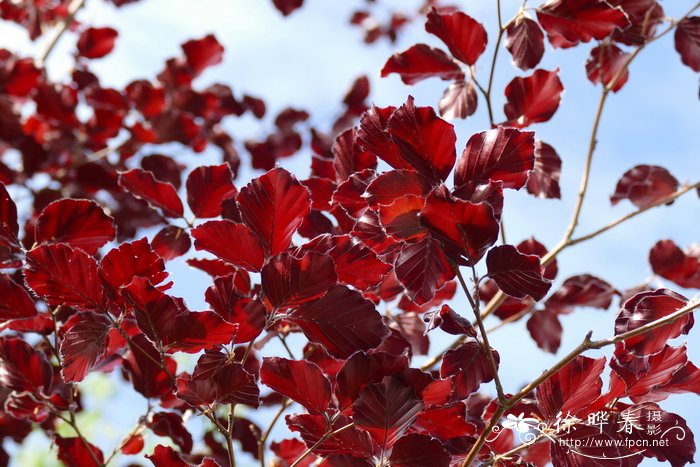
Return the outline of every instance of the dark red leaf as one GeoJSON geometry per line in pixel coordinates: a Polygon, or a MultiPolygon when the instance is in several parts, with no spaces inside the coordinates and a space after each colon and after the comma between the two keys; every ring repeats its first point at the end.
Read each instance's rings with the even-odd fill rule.
{"type": "Polygon", "coordinates": [[[533,169],[535,162],[535,147],[534,132],[522,132],[516,129],[499,127],[499,128],[475,134],[470,138],[457,164],[454,177],[455,187],[474,182],[487,183],[491,180],[502,182],[504,188],[520,189],[527,181],[529,172],[533,169]]]}
{"type": "Polygon", "coordinates": [[[206,290],[206,300],[215,312],[225,320],[234,324],[238,324],[238,330],[235,337],[237,343],[247,342],[257,337],[262,331],[265,325],[266,313],[264,305],[258,300],[244,297],[236,284],[237,274],[217,277],[212,285],[206,290]]]}
{"type": "Polygon", "coordinates": [[[580,414],[584,415],[589,406],[601,393],[602,383],[601,375],[605,366],[605,358],[596,359],[579,356],[559,370],[551,377],[543,382],[537,389],[536,396],[538,405],[543,415],[548,418],[556,417],[559,413],[566,415],[576,416],[580,414]]]}
{"type": "Polygon", "coordinates": [[[288,249],[293,235],[304,219],[310,210],[310,196],[306,188],[302,186],[292,174],[281,168],[276,168],[255,179],[241,189],[237,199],[243,220],[260,239],[271,256],[288,249]]]}
{"type": "Polygon", "coordinates": [[[264,358],[261,370],[261,382],[276,391],[301,404],[313,414],[322,414],[331,407],[331,388],[330,383],[316,364],[305,361],[296,361],[276,357],[272,358],[264,358]]]}
{"type": "Polygon", "coordinates": [[[193,446],[193,441],[192,436],[185,427],[182,417],[176,413],[164,412],[159,412],[154,414],[148,423],[148,427],[152,430],[154,434],[171,438],[174,443],[185,453],[190,453],[193,446]]]}
{"type": "Polygon", "coordinates": [[[287,318],[298,325],[310,341],[323,345],[331,355],[344,358],[359,350],[367,350],[377,347],[387,335],[388,331],[379,314],[372,303],[364,299],[360,293],[340,285],[332,288],[319,300],[305,303],[290,313],[287,318]]]}
{"type": "Polygon", "coordinates": [[[166,261],[179,257],[185,254],[189,251],[191,245],[191,241],[189,236],[185,230],[176,226],[167,226],[158,232],[154,237],[152,243],[152,247],[158,255],[166,261]]]}
{"type": "Polygon", "coordinates": [[[45,298],[49,304],[54,306],[61,305],[72,306],[85,310],[105,310],[103,290],[99,286],[99,267],[96,261],[81,250],[75,250],[64,244],[53,244],[51,245],[42,245],[30,251],[27,255],[27,265],[25,272],[27,283],[37,294],[45,298]]]}
{"type": "Polygon", "coordinates": [[[336,379],[336,394],[341,408],[346,408],[356,399],[361,389],[371,382],[381,382],[384,377],[400,373],[407,369],[409,365],[407,356],[390,354],[385,352],[378,351],[371,354],[357,352],[348,359],[338,373],[336,379]]]}
{"type": "Polygon", "coordinates": [[[143,450],[144,446],[144,438],[140,433],[131,437],[121,446],[120,451],[123,455],[134,455],[139,453],[143,450]]]}
{"type": "Polygon", "coordinates": [[[484,255],[486,251],[497,239],[499,226],[489,205],[485,203],[474,204],[454,197],[446,193],[437,194],[433,192],[428,197],[421,218],[423,222],[429,229],[432,235],[443,243],[447,256],[456,261],[462,260],[474,265],[484,255]]]}
{"type": "MultiPolygon", "coordinates": [[[[667,289],[656,289],[658,290],[639,293],[625,302],[615,321],[615,334],[618,335],[638,328],[653,321],[664,317],[684,307],[689,301],[681,295],[667,289]]],[[[694,324],[693,315],[686,315],[671,323],[639,335],[629,338],[624,341],[625,348],[630,352],[639,356],[656,354],[664,349],[667,340],[675,338],[683,334],[687,334],[694,324]]]]}
{"type": "Polygon", "coordinates": [[[538,347],[547,352],[555,354],[560,346],[563,329],[560,321],[555,313],[549,310],[545,309],[543,310],[535,311],[528,320],[526,326],[531,336],[536,343],[538,347]]]}
{"type": "Polygon", "coordinates": [[[145,170],[153,173],[157,180],[172,184],[176,190],[179,190],[181,186],[181,176],[185,166],[179,163],[172,158],[161,154],[153,154],[143,158],[141,161],[141,167],[145,170]]]}
{"type": "Polygon", "coordinates": [[[409,195],[395,199],[391,204],[379,206],[380,219],[387,233],[388,234],[398,240],[413,241],[423,239],[428,233],[424,226],[421,225],[419,215],[425,203],[425,199],[421,196],[409,195]]]}
{"type": "Polygon", "coordinates": [[[18,239],[18,233],[17,208],[6,189],[4,184],[0,183],[0,267],[5,268],[19,267],[21,264],[21,251],[18,239]]]}
{"type": "Polygon", "coordinates": [[[554,198],[559,199],[561,196],[559,181],[561,170],[561,159],[552,146],[539,140],[535,140],[535,161],[533,169],[527,180],[527,191],[531,194],[541,198],[554,198]]]}
{"type": "Polygon", "coordinates": [[[668,196],[674,193],[678,188],[679,184],[675,177],[663,167],[651,165],[639,165],[626,172],[618,182],[614,193],[610,198],[613,205],[624,199],[628,199],[638,208],[643,209],[656,204],[668,196]]]}
{"type": "Polygon", "coordinates": [[[430,237],[428,237],[415,243],[405,243],[395,261],[395,272],[398,279],[404,287],[408,296],[418,305],[422,305],[430,301],[434,296],[437,290],[454,277],[454,270],[438,243],[430,237]]]}
{"type": "Polygon", "coordinates": [[[558,290],[545,302],[546,308],[553,310],[560,314],[565,313],[569,313],[576,306],[585,306],[603,309],[607,309],[610,306],[612,298],[617,292],[612,285],[602,279],[586,274],[571,277],[565,280],[558,290]]]}
{"type": "Polygon", "coordinates": [[[191,467],[191,464],[185,461],[180,454],[176,452],[173,448],[158,444],[155,448],[152,454],[144,456],[151,461],[155,467],[191,467]]]}
{"type": "Polygon", "coordinates": [[[101,278],[110,285],[115,292],[132,281],[133,277],[142,277],[147,279],[153,284],[158,285],[168,277],[163,259],[152,250],[147,240],[143,239],[129,243],[125,243],[107,253],[101,262],[101,278]]]}
{"type": "Polygon", "coordinates": [[[83,57],[91,59],[101,58],[107,55],[113,50],[118,33],[115,29],[109,27],[95,28],[90,27],[82,32],[77,43],[78,54],[83,57]]]}
{"type": "Polygon", "coordinates": [[[419,414],[414,427],[420,432],[437,438],[445,442],[455,437],[476,434],[476,427],[471,423],[466,420],[467,416],[467,406],[465,402],[460,401],[452,404],[429,408],[419,414]]]}
{"type": "Polygon", "coordinates": [[[225,200],[234,197],[237,192],[233,182],[233,175],[228,164],[223,164],[216,166],[205,166],[199,167],[191,172],[188,177],[186,183],[187,195],[187,201],[194,215],[199,219],[218,217],[221,213],[221,203],[225,200]]]}
{"type": "Polygon", "coordinates": [[[36,350],[19,338],[15,338],[3,336],[0,340],[0,381],[1,385],[11,391],[49,394],[53,380],[53,368],[44,354],[36,350]]]}
{"type": "Polygon", "coordinates": [[[624,29],[629,23],[627,17],[621,8],[611,6],[606,0],[550,0],[537,9],[537,17],[541,26],[547,33],[550,43],[556,48],[565,48],[574,46],[581,42],[587,42],[593,39],[602,40],[617,29],[624,29]]]}
{"type": "Polygon", "coordinates": [[[389,458],[391,465],[395,467],[422,467],[428,465],[438,467],[448,467],[450,464],[451,456],[445,449],[440,441],[429,436],[414,433],[406,435],[396,442],[389,458]]]}
{"type": "Polygon", "coordinates": [[[353,405],[353,414],[355,424],[367,431],[375,442],[384,450],[390,448],[414,421],[423,408],[422,402],[417,398],[413,389],[404,385],[396,378],[387,375],[380,383],[371,383],[361,390],[357,399],[353,405]]]}
{"type": "Polygon", "coordinates": [[[654,245],[649,254],[649,261],[655,274],[672,281],[684,288],[700,288],[700,249],[693,245],[684,251],[679,248],[672,240],[661,240],[654,245]]]}
{"type": "MultiPolygon", "coordinates": [[[[535,255],[542,259],[548,252],[547,248],[533,237],[527,238],[529,239],[524,240],[517,245],[517,250],[521,253],[529,255],[535,255]]],[[[556,258],[553,258],[543,269],[543,276],[545,279],[554,280],[558,273],[558,266],[556,258]]]]}
{"type": "Polygon", "coordinates": [[[382,205],[388,205],[392,203],[397,199],[407,195],[424,196],[428,194],[431,189],[430,183],[423,177],[414,171],[408,170],[391,170],[393,171],[384,172],[372,180],[366,189],[365,193],[367,201],[371,206],[382,205]]]}
{"type": "Polygon", "coordinates": [[[164,215],[168,217],[177,218],[182,217],[184,213],[184,208],[173,185],[169,183],[156,180],[153,173],[138,169],[133,169],[119,174],[119,185],[133,195],[148,202],[149,204],[162,210],[164,215]]]}
{"type": "Polygon", "coordinates": [[[214,278],[233,274],[239,271],[238,268],[223,261],[216,259],[191,258],[186,260],[187,264],[192,267],[200,270],[208,274],[214,278]]]}
{"type": "Polygon", "coordinates": [[[492,248],[489,252],[486,259],[489,275],[496,283],[503,292],[516,298],[522,298],[529,296],[538,301],[545,297],[551,286],[551,281],[543,277],[539,256],[524,254],[511,245],[502,245],[492,248]]]}
{"type": "Polygon", "coordinates": [[[104,459],[102,451],[97,447],[87,442],[83,439],[78,437],[64,438],[58,435],[53,439],[58,448],[58,459],[68,465],[72,466],[99,467],[103,465],[104,459]]]}
{"type": "Polygon", "coordinates": [[[203,38],[190,40],[181,45],[185,54],[187,62],[194,76],[195,77],[202,73],[205,69],[221,62],[223,57],[224,48],[211,33],[203,38]]]}
{"type": "Polygon", "coordinates": [[[381,76],[385,77],[392,73],[398,74],[403,82],[408,85],[412,85],[425,79],[433,77],[438,77],[443,80],[449,81],[463,79],[464,75],[459,65],[452,60],[445,52],[439,49],[421,43],[413,46],[402,52],[396,53],[388,59],[381,71],[381,76]]]}
{"type": "Polygon", "coordinates": [[[407,102],[393,112],[387,123],[387,129],[398,149],[401,163],[397,164],[394,160],[385,158],[383,154],[376,154],[397,169],[406,168],[417,172],[433,182],[444,181],[452,170],[456,157],[455,148],[456,136],[452,125],[436,116],[434,109],[430,107],[415,107],[413,98],[409,96],[407,102]]]}
{"type": "Polygon", "coordinates": [[[613,40],[628,45],[642,45],[649,39],[654,36],[658,26],[665,20],[666,16],[662,7],[656,0],[612,0],[608,2],[612,5],[621,7],[626,14],[630,23],[630,25],[622,30],[615,31],[612,36],[613,40]]]}
{"type": "Polygon", "coordinates": [[[199,251],[204,250],[236,266],[250,271],[257,272],[261,270],[265,259],[265,254],[261,241],[252,230],[243,224],[239,224],[226,220],[207,221],[190,232],[195,239],[195,249],[199,251]]]}
{"type": "Polygon", "coordinates": [[[303,5],[303,0],[273,0],[273,3],[277,9],[281,12],[283,16],[287,16],[303,5]]]}
{"type": "MultiPolygon", "coordinates": [[[[493,380],[494,376],[493,371],[489,362],[486,351],[482,345],[474,338],[468,338],[465,342],[455,349],[452,349],[445,353],[440,370],[440,376],[443,378],[454,376],[455,389],[460,398],[465,398],[476,391],[481,384],[493,380]]],[[[497,351],[492,351],[497,364],[500,360],[497,351]]]]}
{"type": "Polygon", "coordinates": [[[62,357],[62,372],[65,382],[80,382],[91,371],[104,355],[107,349],[107,335],[112,328],[111,322],[105,316],[92,313],[84,313],[77,316],[74,324],[63,326],[68,328],[63,336],[60,347],[60,353],[62,357]]]}
{"type": "MultiPolygon", "coordinates": [[[[389,119],[397,108],[391,106],[383,108],[373,106],[363,114],[360,120],[360,125],[357,131],[357,144],[370,153],[379,157],[393,167],[399,169],[406,169],[411,171],[415,171],[408,162],[403,159],[399,152],[399,149],[391,138],[387,138],[387,127],[389,119]]],[[[348,134],[350,132],[345,132],[344,135],[348,134]]],[[[343,180],[347,179],[348,174],[343,180]]]]}
{"type": "Polygon", "coordinates": [[[38,243],[48,242],[53,243],[67,243],[74,247],[82,249],[89,254],[94,254],[105,244],[114,239],[116,232],[113,219],[105,214],[102,208],[93,201],[69,199],[61,199],[50,204],[43,209],[37,220],[34,240],[38,243]]]}
{"type": "Polygon", "coordinates": [[[682,62],[696,72],[700,72],[700,17],[694,16],[682,20],[677,25],[674,37],[675,41],[675,47],[681,57],[682,62]]]}
{"type": "Polygon", "coordinates": [[[481,24],[466,14],[460,11],[442,14],[434,8],[427,14],[427,21],[425,27],[426,31],[433,34],[441,39],[448,47],[453,56],[467,65],[474,65],[485,49],[487,44],[487,34],[482,24],[481,24]]]}
{"type": "Polygon", "coordinates": [[[25,288],[14,282],[10,276],[5,274],[0,274],[0,297],[2,297],[2,301],[0,301],[0,325],[10,320],[30,318],[37,315],[36,305],[25,288]]]}
{"type": "MultiPolygon", "coordinates": [[[[367,432],[355,427],[350,427],[325,440],[318,445],[314,452],[319,455],[338,454],[349,454],[366,458],[371,458],[373,451],[372,442],[367,432]]],[[[326,433],[329,424],[324,416],[307,414],[298,414],[285,417],[287,424],[291,431],[299,432],[307,445],[312,446],[319,442],[326,433]]],[[[339,429],[352,423],[347,416],[339,416],[329,425],[332,431],[339,429]]]]}
{"type": "Polygon", "coordinates": [[[171,391],[175,381],[171,378],[176,372],[177,366],[176,361],[169,357],[165,357],[164,363],[167,373],[160,367],[161,355],[151,342],[142,334],[133,335],[128,343],[128,351],[123,359],[122,364],[135,390],[147,398],[160,397],[171,391]]]}
{"type": "Polygon", "coordinates": [[[537,22],[528,17],[520,14],[516,19],[510,22],[506,30],[506,38],[505,45],[507,49],[511,54],[513,63],[520,69],[525,70],[533,68],[537,66],[541,60],[544,53],[544,35],[537,22]]]}
{"type": "Polygon", "coordinates": [[[610,43],[594,47],[586,63],[586,72],[589,80],[595,84],[602,83],[604,87],[610,88],[613,92],[617,92],[624,86],[628,79],[629,73],[625,66],[631,54],[624,52],[615,45],[610,43]]]}
{"type": "Polygon", "coordinates": [[[440,309],[425,315],[424,320],[429,323],[426,329],[426,332],[438,327],[448,334],[457,335],[467,335],[472,337],[476,337],[476,332],[470,322],[460,315],[455,312],[449,305],[443,305],[440,309]]]}
{"type": "MultiPolygon", "coordinates": [[[[332,168],[335,173],[335,181],[340,184],[347,180],[355,173],[359,173],[367,169],[375,169],[377,165],[376,155],[362,149],[358,143],[358,130],[352,128],[343,132],[336,138],[332,148],[333,159],[332,168]]],[[[382,134],[377,137],[384,139],[380,144],[388,145],[395,148],[394,144],[382,134]]],[[[384,126],[381,130],[377,129],[372,129],[380,132],[383,131],[384,126]]],[[[365,115],[372,112],[374,108],[364,114],[365,115]]]]}
{"type": "Polygon", "coordinates": [[[538,68],[531,76],[514,78],[506,87],[505,94],[507,102],[504,106],[504,113],[509,120],[507,124],[521,128],[526,127],[534,123],[545,122],[551,118],[558,108],[564,88],[558,76],[559,70],[549,71],[538,68]]]}
{"type": "Polygon", "coordinates": [[[408,312],[391,316],[389,327],[399,332],[404,339],[410,344],[414,355],[428,355],[429,351],[430,341],[427,335],[425,323],[417,313],[413,312],[408,312]]]}
{"type": "Polygon", "coordinates": [[[456,118],[463,119],[474,114],[477,109],[477,103],[478,103],[476,90],[472,82],[459,81],[448,86],[439,102],[439,111],[441,116],[447,120],[451,120],[456,118]]]}
{"type": "Polygon", "coordinates": [[[337,278],[333,261],[330,256],[313,252],[309,252],[298,258],[288,253],[283,253],[270,259],[263,268],[261,274],[262,288],[266,298],[275,309],[293,307],[320,297],[331,287],[337,284],[337,278]]]}

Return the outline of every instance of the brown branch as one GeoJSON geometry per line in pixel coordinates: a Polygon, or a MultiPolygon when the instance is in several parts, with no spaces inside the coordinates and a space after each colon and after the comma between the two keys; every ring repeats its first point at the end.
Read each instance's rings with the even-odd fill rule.
{"type": "Polygon", "coordinates": [[[150,416],[152,409],[149,401],[146,414],[139,418],[139,420],[135,427],[123,438],[119,445],[116,446],[106,460],[105,459],[104,465],[107,466],[114,458],[125,445],[135,436],[140,434],[144,430],[150,416]]]}
{"type": "Polygon", "coordinates": [[[264,433],[259,440],[258,445],[258,450],[260,462],[261,467],[265,467],[265,446],[268,439],[271,433],[273,428],[283,413],[293,402],[289,399],[285,399],[282,403],[281,407],[272,419],[270,423],[264,433]]]}
{"type": "Polygon", "coordinates": [[[37,67],[42,68],[55,48],[63,34],[69,29],[73,22],[77,13],[85,4],[85,0],[75,0],[68,6],[68,13],[60,25],[57,32],[49,43],[47,47],[37,60],[37,67]]]}

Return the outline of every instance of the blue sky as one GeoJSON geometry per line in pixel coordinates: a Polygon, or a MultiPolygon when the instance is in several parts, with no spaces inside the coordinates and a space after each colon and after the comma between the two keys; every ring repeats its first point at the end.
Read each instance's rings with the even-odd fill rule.
{"type": "MultiPolygon", "coordinates": [[[[93,64],[104,85],[120,87],[136,78],[155,76],[166,58],[180,54],[179,43],[213,32],[226,49],[223,64],[208,70],[197,82],[203,86],[217,80],[231,85],[235,92],[265,96],[269,108],[267,120],[261,125],[246,118],[232,121],[228,127],[238,140],[266,135],[275,112],[289,105],[311,110],[313,124],[327,130],[338,111],[341,98],[354,78],[363,73],[371,78],[373,102],[381,106],[402,104],[409,93],[415,96],[418,105],[435,105],[448,83],[431,79],[408,88],[395,76],[381,80],[378,72],[390,54],[420,41],[439,46],[438,39],[425,33],[421,22],[407,28],[396,45],[383,40],[368,47],[362,43],[360,31],[347,25],[352,10],[365,4],[363,0],[306,0],[304,7],[285,20],[267,0],[147,0],[119,9],[100,1],[90,0],[77,18],[89,25],[114,27],[121,32],[114,53],[93,64]]],[[[588,232],[634,209],[627,201],[611,207],[608,199],[623,172],[643,162],[665,166],[683,183],[700,179],[698,76],[681,64],[670,34],[648,47],[633,64],[629,81],[621,92],[610,97],[603,117],[588,196],[583,209],[578,233],[588,232]]],[[[548,46],[540,67],[550,70],[558,67],[566,90],[560,107],[551,122],[532,126],[538,137],[552,145],[563,159],[562,200],[537,200],[524,193],[506,193],[505,217],[509,242],[516,243],[532,235],[551,248],[558,240],[569,221],[600,91],[585,78],[584,63],[593,44],[584,44],[572,50],[553,50],[548,46]]],[[[648,250],[659,238],[670,238],[683,247],[698,241],[697,230],[700,201],[691,193],[669,207],[658,208],[587,243],[563,252],[559,258],[559,280],[578,273],[596,274],[621,289],[638,284],[652,274],[647,261],[648,250]]],[[[537,350],[522,321],[496,332],[490,339],[501,355],[501,372],[507,391],[514,392],[580,342],[590,328],[598,339],[612,335],[615,307],[606,312],[583,309],[563,318],[564,337],[558,357],[537,350]]],[[[176,284],[172,293],[183,296],[193,309],[204,307],[203,294],[209,278],[175,261],[168,265],[176,284]]],[[[115,418],[116,435],[127,430],[143,405],[124,395],[108,404],[97,397],[94,404],[115,418]]],[[[502,118],[503,88],[515,76],[527,75],[509,64],[509,55],[502,49],[496,71],[494,103],[497,119],[502,118]]],[[[61,78],[71,69],[76,36],[67,34],[47,64],[52,77],[61,78]]],[[[28,53],[43,49],[45,42],[31,44],[21,28],[4,24],[0,26],[0,47],[28,53]]],[[[478,20],[487,25],[492,42],[496,37],[494,1],[452,1],[478,20]]],[[[472,133],[489,128],[484,101],[476,114],[465,121],[454,122],[458,137],[458,154],[472,133]]],[[[700,415],[696,409],[697,396],[680,396],[664,403],[664,407],[685,417],[696,432],[700,433],[700,415]]],[[[310,153],[304,152],[282,163],[302,177],[308,172],[310,153]]],[[[177,149],[179,160],[200,165],[218,161],[215,149],[195,158],[177,149]]],[[[684,14],[693,1],[663,2],[669,16],[684,14]]],[[[477,64],[477,77],[486,82],[493,43],[477,64]]],[[[700,363],[700,341],[695,329],[688,337],[690,358],[700,363]]],[[[412,11],[419,0],[384,0],[383,4],[412,11]]],[[[503,1],[504,20],[514,16],[521,2],[503,1]]],[[[101,426],[96,436],[110,440],[107,425],[101,426]]],[[[256,174],[245,168],[237,186],[256,174]]],[[[667,282],[666,286],[691,296],[697,291],[684,291],[667,282]]],[[[434,351],[445,344],[434,340],[434,351]]],[[[454,308],[464,307],[457,300],[454,308]]]]}

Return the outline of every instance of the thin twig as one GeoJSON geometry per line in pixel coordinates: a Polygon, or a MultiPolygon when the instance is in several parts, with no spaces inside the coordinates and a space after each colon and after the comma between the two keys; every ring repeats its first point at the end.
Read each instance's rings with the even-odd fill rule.
{"type": "Polygon", "coordinates": [[[282,402],[281,407],[272,419],[270,423],[264,433],[259,440],[258,445],[258,450],[260,462],[261,467],[265,467],[265,449],[266,443],[271,433],[273,428],[284,412],[292,403],[291,399],[287,399],[282,402]]]}
{"type": "Polygon", "coordinates": [[[62,22],[53,38],[44,51],[37,60],[37,67],[42,68],[55,48],[60,39],[67,30],[69,29],[73,22],[77,13],[85,4],[85,0],[75,0],[68,6],[68,13],[62,22]]]}
{"type": "Polygon", "coordinates": [[[139,418],[139,420],[135,427],[123,438],[119,445],[116,446],[106,460],[105,459],[104,465],[107,466],[128,442],[135,436],[140,434],[144,430],[150,416],[152,409],[151,405],[149,400],[146,414],[139,418]]]}

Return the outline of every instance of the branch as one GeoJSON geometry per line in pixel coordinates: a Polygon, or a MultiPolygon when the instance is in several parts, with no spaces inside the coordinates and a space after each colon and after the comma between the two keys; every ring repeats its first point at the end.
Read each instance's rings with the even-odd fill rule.
{"type": "Polygon", "coordinates": [[[259,440],[258,445],[258,450],[260,462],[261,467],[265,467],[265,448],[266,442],[270,435],[273,428],[283,413],[293,402],[289,399],[285,399],[282,404],[280,408],[271,421],[264,433],[259,440]]]}
{"type": "Polygon", "coordinates": [[[329,431],[323,436],[313,445],[309,448],[296,459],[289,467],[297,467],[304,458],[306,457],[325,441],[348,428],[352,427],[354,423],[350,423],[346,425],[333,431],[329,431]]]}
{"type": "Polygon", "coordinates": [[[469,466],[485,443],[487,437],[504,412],[512,407],[565,366],[587,350],[598,349],[611,345],[650,331],[671,323],[695,310],[700,307],[700,300],[690,300],[686,306],[664,317],[653,321],[633,330],[604,339],[595,341],[591,340],[592,331],[586,334],[582,343],[575,348],[553,366],[514,395],[503,403],[499,403],[499,409],[495,412],[486,428],[482,432],[467,456],[463,465],[465,467],[469,466]]]}
{"type": "Polygon", "coordinates": [[[139,418],[137,425],[123,438],[119,445],[116,446],[106,460],[105,459],[104,465],[107,466],[114,458],[125,445],[135,436],[141,433],[144,429],[152,410],[152,408],[149,402],[146,414],[139,418]]]}
{"type": "Polygon", "coordinates": [[[85,0],[75,0],[68,6],[68,13],[60,25],[58,30],[45,50],[37,60],[36,66],[39,68],[43,67],[45,63],[55,48],[60,39],[63,35],[71,26],[77,13],[85,4],[85,0]]]}

